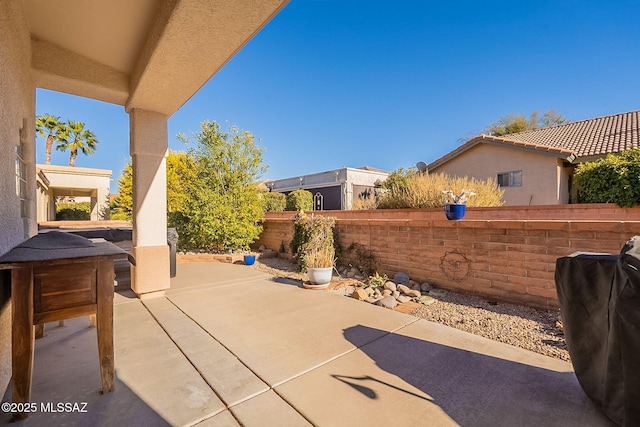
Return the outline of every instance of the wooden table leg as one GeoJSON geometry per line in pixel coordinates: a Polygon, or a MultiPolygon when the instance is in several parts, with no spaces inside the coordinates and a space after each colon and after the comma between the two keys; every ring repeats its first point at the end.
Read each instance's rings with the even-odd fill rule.
{"type": "Polygon", "coordinates": [[[97,285],[97,327],[98,347],[100,362],[100,367],[102,382],[102,394],[113,392],[115,386],[114,352],[113,335],[113,300],[114,288],[113,283],[115,275],[112,258],[98,260],[97,285]]]}
{"type": "MultiPolygon", "coordinates": [[[[29,267],[13,269],[11,273],[12,277],[12,366],[13,385],[12,400],[15,403],[28,403],[30,399],[34,352],[33,298],[33,269],[29,267]]],[[[27,418],[28,413],[15,413],[13,417],[16,420],[27,418]]]]}

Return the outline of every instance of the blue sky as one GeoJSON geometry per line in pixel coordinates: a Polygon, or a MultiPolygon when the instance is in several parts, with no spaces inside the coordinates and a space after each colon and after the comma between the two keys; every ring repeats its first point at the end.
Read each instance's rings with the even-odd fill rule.
{"type": "MultiPolygon", "coordinates": [[[[168,121],[169,147],[177,151],[186,148],[175,134],[196,132],[205,118],[231,124],[252,132],[266,149],[263,158],[269,169],[263,178],[278,179],[339,168],[371,166],[390,171],[439,158],[504,115],[554,109],[572,121],[640,109],[640,57],[639,0],[627,0],[439,1],[293,0],[218,73],[168,121]]],[[[129,122],[124,107],[38,89],[36,112],[84,122],[100,141],[94,156],[79,156],[75,166],[113,169],[112,191],[117,192],[117,179],[129,155],[129,122]]],[[[54,152],[51,163],[67,165],[68,153],[54,152]]],[[[44,163],[44,138],[37,137],[37,162],[44,163]]]]}

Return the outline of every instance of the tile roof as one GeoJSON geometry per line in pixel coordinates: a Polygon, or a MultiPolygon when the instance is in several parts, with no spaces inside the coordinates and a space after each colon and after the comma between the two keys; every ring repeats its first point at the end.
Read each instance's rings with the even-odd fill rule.
{"type": "Polygon", "coordinates": [[[640,143],[640,110],[601,117],[508,135],[503,136],[505,139],[552,147],[572,151],[578,159],[582,157],[597,156],[618,152],[638,147],[640,143]]]}
{"type": "Polygon", "coordinates": [[[435,169],[445,163],[480,143],[490,143],[552,154],[565,159],[569,159],[575,163],[586,161],[609,154],[640,147],[640,110],[601,117],[513,134],[505,135],[500,137],[482,134],[472,139],[427,166],[429,170],[435,169]]]}

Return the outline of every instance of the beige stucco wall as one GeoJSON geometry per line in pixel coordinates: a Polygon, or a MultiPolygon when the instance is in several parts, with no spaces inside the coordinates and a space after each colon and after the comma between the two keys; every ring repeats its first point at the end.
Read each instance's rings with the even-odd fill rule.
{"type": "MultiPolygon", "coordinates": [[[[108,219],[109,209],[109,203],[110,183],[112,174],[112,170],[51,165],[37,165],[37,170],[42,171],[45,175],[49,182],[49,190],[48,195],[50,199],[46,203],[51,207],[55,206],[53,196],[86,196],[91,198],[91,215],[90,219],[94,221],[108,219]]],[[[55,211],[49,211],[48,218],[41,218],[41,212],[46,212],[38,206],[38,221],[42,221],[55,220],[55,211]]],[[[37,203],[41,203],[40,196],[37,203]]]]}
{"type": "Polygon", "coordinates": [[[505,187],[504,200],[506,206],[531,205],[547,205],[568,203],[569,198],[568,189],[568,173],[562,166],[562,159],[550,155],[540,154],[515,148],[481,143],[435,169],[429,171],[433,173],[444,173],[455,176],[467,176],[479,179],[496,178],[498,174],[513,171],[522,171],[522,187],[505,187]]]}
{"type": "MultiPolygon", "coordinates": [[[[30,37],[23,2],[11,1],[0,1],[0,149],[4,155],[0,157],[0,192],[2,199],[0,206],[0,255],[36,232],[35,188],[35,140],[34,136],[35,108],[35,90],[30,73],[30,37]],[[26,164],[27,194],[30,199],[21,204],[16,192],[15,161],[15,147],[20,145],[22,127],[24,144],[23,155],[26,164]]],[[[5,391],[11,376],[11,335],[10,331],[11,319],[11,306],[9,296],[10,283],[8,279],[9,275],[2,273],[0,277],[0,352],[0,393],[5,391]]]]}

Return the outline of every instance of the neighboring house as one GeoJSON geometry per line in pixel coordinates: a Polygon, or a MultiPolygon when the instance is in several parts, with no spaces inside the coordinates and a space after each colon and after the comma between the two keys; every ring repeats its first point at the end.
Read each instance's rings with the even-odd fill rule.
{"type": "Polygon", "coordinates": [[[354,201],[359,197],[363,198],[374,197],[375,187],[387,179],[390,173],[370,167],[365,166],[358,168],[343,168],[324,172],[265,182],[270,191],[279,192],[287,194],[295,190],[301,189],[310,191],[314,196],[314,210],[351,210],[354,201]]]}
{"type": "Polygon", "coordinates": [[[36,165],[37,179],[37,222],[52,221],[56,219],[56,208],[55,203],[56,197],[63,196],[89,198],[91,206],[90,220],[94,221],[98,220],[109,219],[109,195],[112,170],[46,165],[36,165]]]}
{"type": "Polygon", "coordinates": [[[580,121],[498,137],[482,134],[468,141],[456,149],[428,165],[429,172],[444,173],[453,176],[467,176],[479,179],[494,178],[505,191],[504,198],[506,205],[543,205],[572,203],[576,201],[576,193],[572,182],[574,170],[577,164],[602,158],[610,153],[616,153],[638,147],[640,139],[640,110],[580,121]]]}

